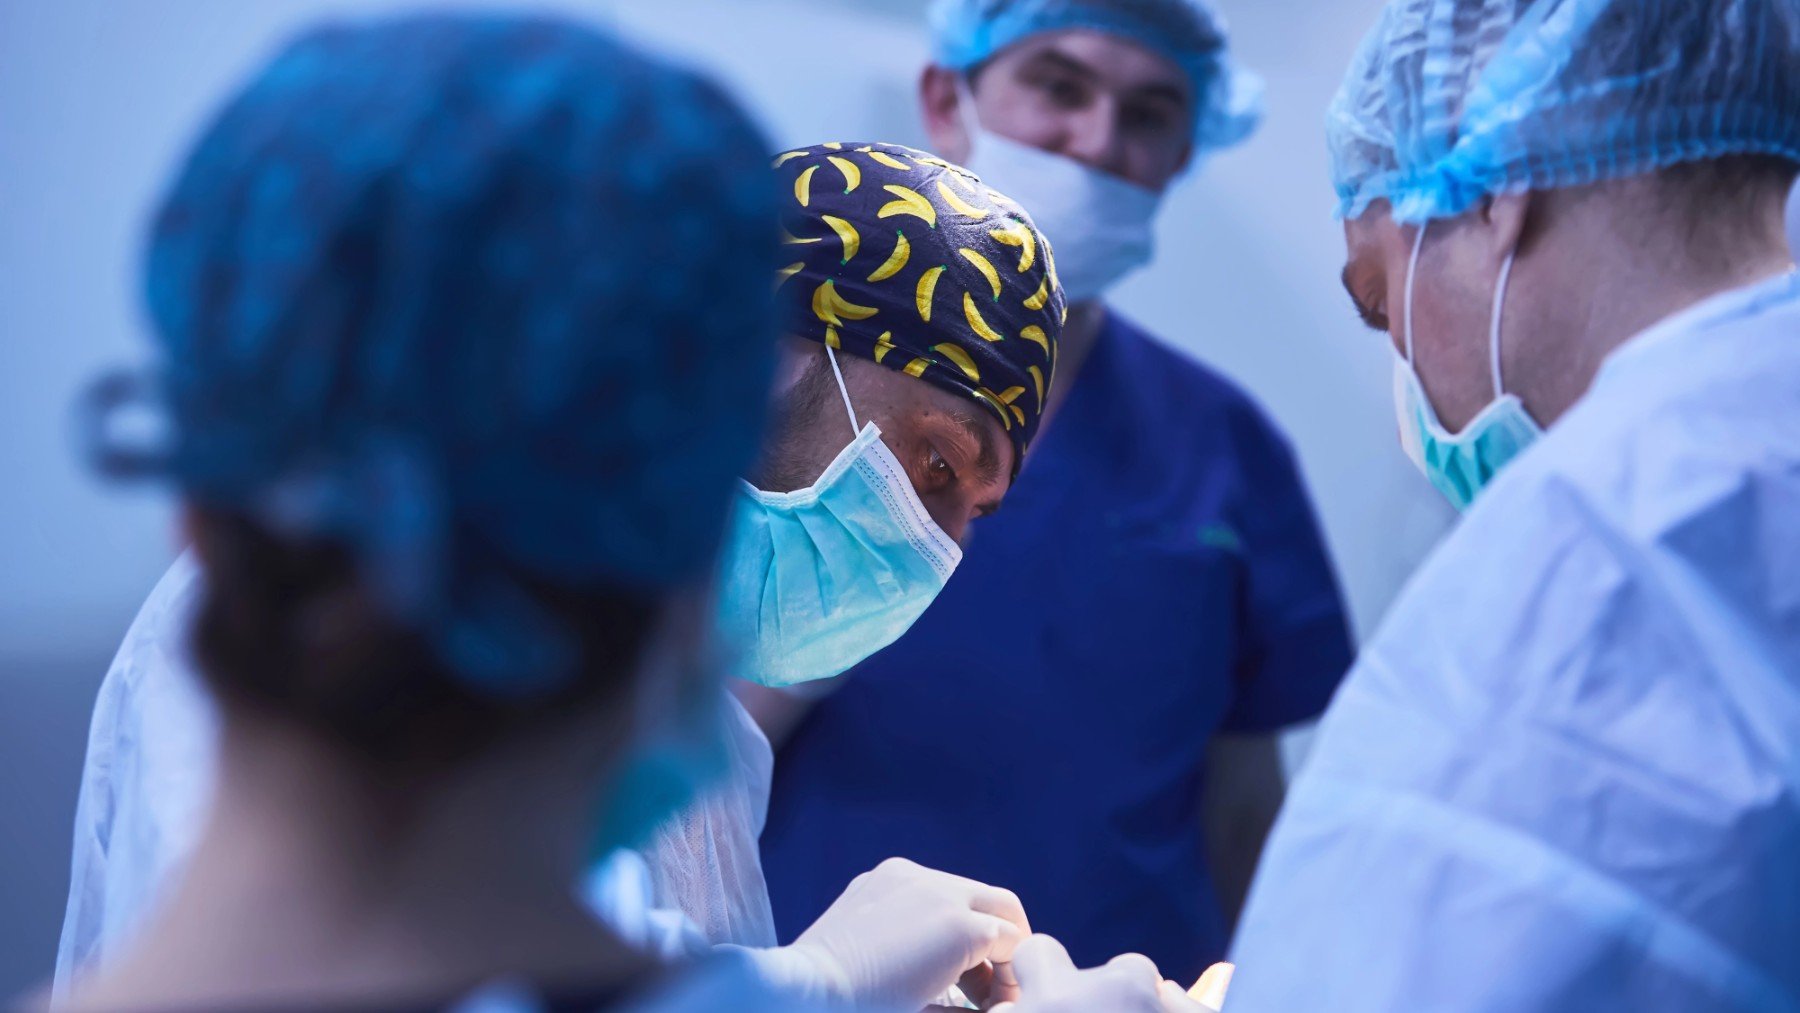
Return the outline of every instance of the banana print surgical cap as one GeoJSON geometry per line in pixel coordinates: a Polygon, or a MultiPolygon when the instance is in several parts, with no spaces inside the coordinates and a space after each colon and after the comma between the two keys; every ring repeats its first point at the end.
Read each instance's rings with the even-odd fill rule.
{"type": "Polygon", "coordinates": [[[776,277],[779,299],[794,333],[913,376],[978,403],[1000,422],[1017,449],[1015,469],[1037,431],[1054,374],[1057,344],[1068,309],[1055,273],[1053,252],[1024,209],[967,170],[919,150],[894,144],[832,142],[780,154],[775,160],[783,206],[782,264],[776,277]]]}

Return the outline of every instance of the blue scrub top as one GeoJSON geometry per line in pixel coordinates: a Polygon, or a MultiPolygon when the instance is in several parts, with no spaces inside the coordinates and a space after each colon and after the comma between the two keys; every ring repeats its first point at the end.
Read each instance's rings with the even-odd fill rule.
{"type": "Polygon", "coordinates": [[[964,561],[932,608],[903,639],[853,671],[836,693],[821,702],[779,755],[762,850],[780,936],[791,941],[860,874],[892,855],[1015,890],[1036,928],[1059,937],[1083,967],[1131,950],[1149,955],[1168,977],[1189,982],[1226,951],[1228,932],[1205,859],[1201,799],[1207,748],[1215,732],[1266,733],[1320,714],[1352,658],[1340,592],[1285,438],[1242,391],[1110,312],[1070,397],[1045,431],[1000,513],[975,525],[964,561]]]}

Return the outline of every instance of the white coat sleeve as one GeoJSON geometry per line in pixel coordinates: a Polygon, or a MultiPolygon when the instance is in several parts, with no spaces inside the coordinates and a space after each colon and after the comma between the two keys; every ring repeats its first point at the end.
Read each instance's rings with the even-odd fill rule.
{"type": "Polygon", "coordinates": [[[143,605],[128,631],[97,695],[75,817],[69,900],[57,956],[55,990],[64,996],[74,975],[115,953],[197,842],[213,782],[218,722],[216,712],[193,670],[187,651],[187,625],[203,588],[198,565],[189,552],[176,560],[143,605]]]}

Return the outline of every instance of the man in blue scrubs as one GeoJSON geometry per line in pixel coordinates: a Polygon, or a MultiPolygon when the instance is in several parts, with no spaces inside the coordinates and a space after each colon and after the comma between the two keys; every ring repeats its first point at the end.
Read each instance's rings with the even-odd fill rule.
{"type": "MultiPolygon", "coordinates": [[[[942,0],[931,10],[936,59],[920,82],[924,115],[936,149],[1020,200],[1044,228],[1071,303],[1046,426],[1003,513],[975,525],[970,537],[980,544],[925,617],[898,643],[856,669],[793,730],[778,760],[763,853],[779,931],[787,938],[806,926],[870,863],[894,855],[1015,889],[1041,928],[1063,940],[1078,964],[1093,964],[1125,949],[1148,954],[1168,977],[1190,981],[1225,952],[1232,922],[1283,791],[1276,733],[1320,714],[1352,656],[1339,590],[1288,443],[1248,396],[1218,375],[1145,333],[1099,301],[1107,286],[1150,257],[1150,228],[1162,191],[1204,154],[1243,139],[1256,124],[1256,81],[1230,64],[1220,23],[1194,0],[942,0]]],[[[778,738],[803,705],[754,691],[750,703],[778,738]]]]}

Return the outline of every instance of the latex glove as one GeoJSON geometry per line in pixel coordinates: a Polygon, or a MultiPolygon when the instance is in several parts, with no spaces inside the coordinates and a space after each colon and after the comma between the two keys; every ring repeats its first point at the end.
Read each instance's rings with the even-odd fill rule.
{"type": "Polygon", "coordinates": [[[1013,892],[924,867],[903,859],[890,859],[856,879],[819,919],[789,946],[748,952],[764,978],[772,985],[813,1000],[918,1008],[941,996],[967,972],[986,963],[1004,962],[1031,932],[1021,904],[1013,892]]]}
{"type": "MultiPolygon", "coordinates": [[[[1186,994],[1212,1013],[1217,1013],[1223,1009],[1226,997],[1235,968],[1233,964],[1226,962],[1219,962],[1210,966],[1186,994]]],[[[1168,987],[1179,987],[1170,982],[1168,987]]]]}
{"type": "Polygon", "coordinates": [[[1005,1002],[993,1007],[990,1013],[1088,1013],[1097,1009],[1120,1013],[1198,1013],[1207,1009],[1194,1001],[1174,982],[1165,982],[1152,961],[1138,953],[1118,956],[1101,968],[1078,970],[1062,945],[1049,935],[1033,935],[1017,947],[1010,967],[1022,996],[1015,1002],[1005,1002]]]}

